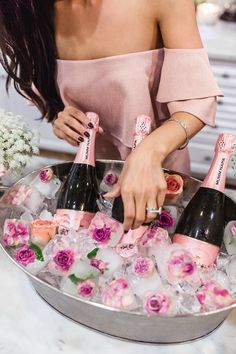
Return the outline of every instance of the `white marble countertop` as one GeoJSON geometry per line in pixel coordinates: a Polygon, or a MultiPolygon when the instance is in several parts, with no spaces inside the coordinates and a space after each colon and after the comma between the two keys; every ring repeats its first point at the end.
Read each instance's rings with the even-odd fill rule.
{"type": "Polygon", "coordinates": [[[236,354],[236,310],[232,312],[228,318],[219,329],[209,336],[195,342],[186,344],[158,346],[138,344],[122,341],[94,332],[68,320],[49,307],[35,292],[25,274],[13,264],[0,249],[0,282],[1,286],[0,309],[0,353],[5,354],[94,354],[98,353],[125,354],[200,354],[236,354]]]}

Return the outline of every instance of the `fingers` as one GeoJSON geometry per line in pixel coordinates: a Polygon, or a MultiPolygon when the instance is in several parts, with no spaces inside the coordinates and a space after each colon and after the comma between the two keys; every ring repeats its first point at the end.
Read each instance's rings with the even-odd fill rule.
{"type": "Polygon", "coordinates": [[[146,208],[156,209],[157,210],[163,206],[165,197],[166,189],[165,182],[164,182],[158,186],[159,187],[155,186],[151,188],[132,192],[133,191],[127,192],[122,194],[122,198],[123,200],[125,213],[124,218],[124,229],[127,230],[131,228],[135,229],[139,227],[144,223],[151,223],[157,216],[158,212],[147,212],[146,208]]]}
{"type": "Polygon", "coordinates": [[[103,195],[103,197],[108,198],[114,198],[120,196],[121,193],[120,186],[117,182],[117,184],[115,184],[111,191],[110,191],[107,193],[103,195]]]}
{"type": "MultiPolygon", "coordinates": [[[[54,120],[53,125],[53,131],[55,135],[59,138],[68,141],[72,145],[76,146],[83,142],[85,138],[89,137],[89,130],[93,128],[93,124],[90,121],[87,115],[73,107],[67,105],[63,111],[58,113],[57,119],[54,120]]],[[[99,132],[103,133],[103,128],[99,127],[99,132]]]]}
{"type": "Polygon", "coordinates": [[[134,195],[133,197],[132,193],[127,193],[127,192],[122,194],[122,198],[124,206],[124,230],[127,231],[132,228],[134,223],[135,217],[135,204],[134,195]]]}

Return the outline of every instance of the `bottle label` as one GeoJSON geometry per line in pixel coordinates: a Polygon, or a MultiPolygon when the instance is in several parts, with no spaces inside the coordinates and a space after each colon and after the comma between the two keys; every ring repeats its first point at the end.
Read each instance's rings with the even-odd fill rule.
{"type": "Polygon", "coordinates": [[[203,187],[212,188],[222,192],[223,193],[225,188],[225,184],[227,172],[227,169],[230,157],[226,152],[219,152],[217,153],[216,153],[212,163],[209,171],[201,186],[203,187]]]}
{"type": "Polygon", "coordinates": [[[221,192],[224,192],[228,164],[231,157],[234,151],[236,144],[236,136],[227,133],[223,133],[219,135],[219,136],[215,145],[215,155],[208,173],[201,186],[210,188],[215,189],[221,192]]]}
{"type": "Polygon", "coordinates": [[[95,143],[96,133],[98,132],[99,126],[99,118],[97,114],[93,112],[87,112],[86,114],[92,124],[93,124],[94,128],[90,129],[89,130],[89,137],[84,137],[84,141],[80,144],[74,163],[91,165],[95,167],[95,158],[94,154],[95,148],[95,143]]]}
{"type": "Polygon", "coordinates": [[[208,267],[213,265],[215,261],[220,249],[217,245],[213,245],[204,241],[198,240],[185,235],[179,234],[175,234],[173,237],[173,243],[177,243],[182,245],[183,247],[188,249],[192,254],[197,265],[208,267]]]}
{"type": "Polygon", "coordinates": [[[84,228],[88,228],[91,222],[91,221],[95,214],[93,213],[88,212],[80,211],[65,209],[57,209],[56,212],[56,220],[59,224],[60,225],[60,229],[65,228],[66,230],[71,229],[73,229],[77,231],[80,229],[84,228]]]}

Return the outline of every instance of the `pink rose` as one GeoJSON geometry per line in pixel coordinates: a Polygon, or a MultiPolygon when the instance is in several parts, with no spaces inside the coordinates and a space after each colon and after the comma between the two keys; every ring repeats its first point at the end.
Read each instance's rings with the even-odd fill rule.
{"type": "Polygon", "coordinates": [[[36,256],[34,251],[28,246],[23,246],[18,250],[16,254],[16,258],[17,262],[24,266],[26,266],[31,263],[32,263],[36,260],[36,256]]]}
{"type": "Polygon", "coordinates": [[[132,265],[132,269],[133,273],[140,277],[149,277],[153,274],[154,270],[154,263],[150,258],[139,256],[134,261],[132,265]]]}
{"type": "Polygon", "coordinates": [[[22,220],[10,219],[6,219],[4,224],[3,237],[3,241],[6,246],[17,246],[21,244],[27,244],[27,243],[29,239],[29,224],[26,222],[22,220]]]}
{"type": "Polygon", "coordinates": [[[188,251],[184,250],[177,250],[172,252],[167,262],[168,272],[170,276],[170,277],[178,279],[184,279],[190,276],[195,272],[197,268],[192,255],[188,251]]]}
{"type": "Polygon", "coordinates": [[[135,299],[135,297],[126,279],[121,277],[114,280],[108,284],[101,288],[101,293],[102,301],[105,305],[121,309],[133,309],[137,307],[137,303],[135,299]]]}
{"type": "Polygon", "coordinates": [[[160,227],[153,227],[155,228],[148,229],[145,233],[141,239],[139,243],[141,247],[150,247],[161,248],[162,246],[166,246],[172,243],[171,242],[168,232],[164,229],[160,227]]]}
{"type": "Polygon", "coordinates": [[[82,297],[89,299],[93,296],[96,287],[95,283],[89,280],[87,280],[80,283],[79,284],[77,289],[77,293],[82,297]]]}
{"type": "Polygon", "coordinates": [[[202,285],[200,289],[197,291],[196,296],[204,311],[208,311],[225,307],[235,303],[235,301],[231,296],[228,290],[222,287],[214,281],[210,280],[202,285]]]}
{"type": "Polygon", "coordinates": [[[74,262],[74,254],[73,250],[69,249],[65,249],[57,252],[53,258],[53,260],[58,268],[62,271],[64,272],[68,272],[74,262]]]}
{"type": "Polygon", "coordinates": [[[104,244],[108,242],[110,240],[111,232],[110,228],[105,225],[101,228],[96,228],[93,230],[92,237],[96,242],[104,244]]]}
{"type": "Polygon", "coordinates": [[[90,265],[96,268],[103,274],[107,267],[109,263],[108,262],[104,262],[101,260],[94,258],[93,257],[90,261],[90,265]]]}
{"type": "Polygon", "coordinates": [[[182,177],[176,174],[170,175],[166,173],[165,174],[165,178],[167,185],[167,191],[166,195],[171,198],[182,193],[183,191],[183,185],[184,183],[182,177]]]}
{"type": "Polygon", "coordinates": [[[148,293],[145,299],[143,307],[145,312],[149,315],[165,315],[169,313],[171,309],[171,298],[164,294],[160,293],[148,293]]]}
{"type": "Polygon", "coordinates": [[[39,177],[42,182],[46,183],[51,181],[53,177],[54,173],[53,175],[53,170],[50,168],[43,168],[45,169],[41,169],[39,173],[39,177]]]}
{"type": "Polygon", "coordinates": [[[104,183],[109,186],[110,186],[114,185],[117,181],[117,175],[112,171],[108,171],[105,175],[103,179],[104,183]]]}
{"type": "Polygon", "coordinates": [[[1,201],[7,204],[20,205],[31,195],[32,191],[32,189],[28,186],[20,184],[17,185],[9,190],[10,191],[6,193],[1,201]]]}

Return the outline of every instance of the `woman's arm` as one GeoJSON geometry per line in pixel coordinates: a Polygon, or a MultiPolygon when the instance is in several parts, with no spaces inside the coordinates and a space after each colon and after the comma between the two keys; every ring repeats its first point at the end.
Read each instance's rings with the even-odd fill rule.
{"type": "MultiPolygon", "coordinates": [[[[121,193],[124,204],[125,217],[124,224],[125,230],[139,227],[144,221],[149,222],[157,215],[146,213],[146,208],[157,208],[163,205],[165,197],[166,188],[166,184],[162,167],[162,163],[169,154],[186,142],[186,133],[182,126],[174,121],[168,121],[150,134],[131,154],[126,161],[120,178],[116,187],[112,192],[108,194],[111,198],[121,193]]],[[[196,22],[194,0],[153,0],[153,13],[155,14],[157,23],[160,28],[165,48],[188,49],[202,48],[202,44],[196,22]]],[[[169,119],[175,119],[183,123],[187,128],[189,138],[195,135],[205,124],[197,117],[189,113],[180,110],[172,115],[169,119]]],[[[181,88],[181,81],[179,85],[181,88]]]]}

